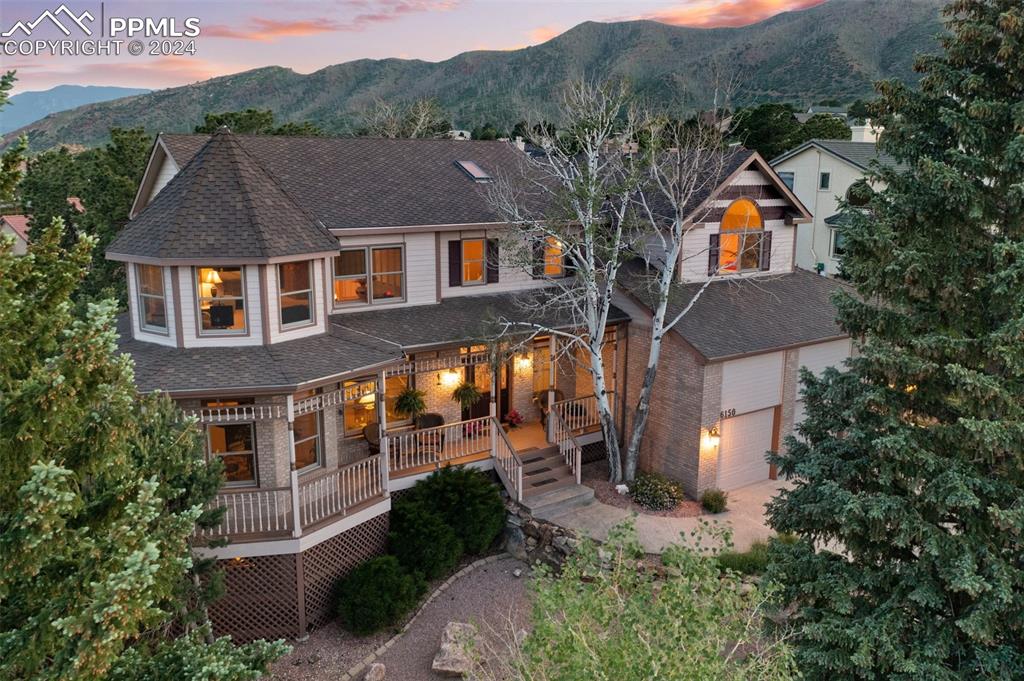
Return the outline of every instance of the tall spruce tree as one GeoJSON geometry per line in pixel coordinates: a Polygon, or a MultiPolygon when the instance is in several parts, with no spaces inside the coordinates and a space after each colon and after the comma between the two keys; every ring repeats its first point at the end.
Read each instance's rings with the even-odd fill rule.
{"type": "Polygon", "coordinates": [[[857,340],[858,353],[845,372],[830,370],[819,381],[804,373],[807,419],[774,460],[783,475],[796,477],[796,486],[769,505],[770,522],[776,530],[796,533],[803,539],[795,546],[776,545],[772,575],[782,583],[784,599],[796,607],[798,660],[808,678],[903,679],[1024,679],[1024,5],[1018,0],[957,0],[945,9],[949,34],[942,40],[944,55],[919,58],[920,90],[893,83],[881,83],[872,118],[886,127],[881,146],[907,165],[905,170],[878,169],[874,175],[888,187],[874,196],[867,212],[850,209],[844,268],[857,292],[838,299],[840,324],[857,340]]]}

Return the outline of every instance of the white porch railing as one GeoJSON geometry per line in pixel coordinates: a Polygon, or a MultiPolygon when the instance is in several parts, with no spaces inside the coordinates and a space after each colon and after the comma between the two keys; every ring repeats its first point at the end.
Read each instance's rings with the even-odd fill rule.
{"type": "Polygon", "coordinates": [[[570,468],[574,475],[576,484],[581,484],[582,449],[575,439],[572,429],[567,424],[557,409],[549,415],[551,440],[553,444],[557,445],[564,461],[570,468]]]}
{"type": "Polygon", "coordinates": [[[297,416],[310,412],[320,410],[330,406],[334,406],[342,404],[346,398],[346,392],[352,392],[351,389],[347,390],[338,389],[333,391],[313,395],[309,397],[294,401],[294,413],[297,416]]]}
{"type": "Polygon", "coordinates": [[[210,407],[198,409],[182,410],[185,415],[197,418],[201,423],[223,423],[285,418],[285,405],[263,404],[265,405],[244,405],[225,407],[210,407]]]}
{"type": "Polygon", "coordinates": [[[495,419],[492,418],[492,427],[496,434],[493,454],[496,464],[495,469],[510,495],[517,501],[521,502],[523,498],[523,464],[508,436],[495,419]]]}
{"type": "Polygon", "coordinates": [[[382,446],[382,451],[388,451],[390,458],[389,471],[393,474],[424,466],[439,466],[447,461],[491,450],[490,430],[492,426],[491,417],[487,416],[426,429],[396,432],[386,435],[386,449],[382,446]]]}
{"type": "MultiPolygon", "coordinates": [[[[597,425],[601,424],[597,397],[592,394],[584,396],[560,401],[554,403],[554,410],[558,413],[569,428],[574,431],[582,430],[597,425]]],[[[609,405],[613,414],[615,413],[615,392],[608,392],[609,405]]]]}
{"type": "Polygon", "coordinates": [[[273,488],[252,490],[228,490],[220,492],[211,502],[210,507],[227,509],[220,522],[216,527],[197,529],[197,534],[201,537],[287,534],[292,530],[291,493],[290,488],[273,488]]]}
{"type": "Polygon", "coordinates": [[[300,514],[302,527],[307,527],[334,516],[345,516],[349,509],[372,498],[385,496],[387,489],[387,479],[381,464],[381,455],[375,455],[334,470],[312,474],[309,478],[300,480],[299,487],[300,514]]]}
{"type": "Polygon", "coordinates": [[[429,357],[412,360],[390,366],[384,371],[387,377],[418,374],[487,363],[489,359],[487,351],[478,351],[470,353],[447,354],[437,357],[429,357]]]}

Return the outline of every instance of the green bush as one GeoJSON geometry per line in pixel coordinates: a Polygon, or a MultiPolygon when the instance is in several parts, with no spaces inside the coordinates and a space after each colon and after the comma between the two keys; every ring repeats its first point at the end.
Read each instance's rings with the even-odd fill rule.
{"type": "Polygon", "coordinates": [[[642,472],[638,474],[632,486],[631,493],[632,499],[641,506],[646,509],[655,511],[672,509],[679,505],[686,497],[682,489],[677,483],[662,475],[655,473],[642,472]]]}
{"type": "Polygon", "coordinates": [[[423,504],[399,498],[393,505],[390,516],[391,527],[388,540],[388,550],[407,570],[419,572],[425,579],[433,579],[449,573],[456,566],[463,552],[462,544],[454,531],[439,514],[427,508],[423,504]]]}
{"type": "Polygon", "coordinates": [[[717,556],[720,568],[724,570],[728,569],[744,575],[762,574],[766,570],[769,561],[768,550],[768,544],[762,541],[757,541],[752,544],[747,552],[724,551],[717,556]]]}
{"type": "Polygon", "coordinates": [[[383,556],[371,559],[359,565],[340,581],[337,591],[338,595],[337,611],[343,627],[359,635],[366,635],[395,624],[416,605],[425,588],[424,580],[405,570],[394,556],[383,556]]]}
{"type": "Polygon", "coordinates": [[[721,513],[727,510],[727,503],[728,497],[727,493],[719,489],[712,489],[705,490],[701,497],[701,505],[707,511],[714,514],[721,513]]]}
{"type": "Polygon", "coordinates": [[[498,489],[484,473],[471,468],[447,467],[432,474],[412,488],[403,500],[434,512],[441,516],[461,541],[464,550],[470,554],[480,554],[488,549],[500,533],[504,525],[505,509],[498,489]]]}

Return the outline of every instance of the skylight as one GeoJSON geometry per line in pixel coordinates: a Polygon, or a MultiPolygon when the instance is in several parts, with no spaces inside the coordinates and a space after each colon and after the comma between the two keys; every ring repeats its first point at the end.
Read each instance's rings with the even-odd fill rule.
{"type": "Polygon", "coordinates": [[[480,183],[493,182],[493,177],[476,163],[472,161],[465,160],[461,161],[456,161],[456,164],[472,179],[476,182],[480,183]]]}

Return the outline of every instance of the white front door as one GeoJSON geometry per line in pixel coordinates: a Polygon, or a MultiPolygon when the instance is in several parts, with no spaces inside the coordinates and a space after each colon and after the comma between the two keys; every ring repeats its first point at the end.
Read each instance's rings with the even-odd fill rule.
{"type": "Polygon", "coordinates": [[[727,419],[722,421],[718,463],[718,487],[727,491],[769,479],[769,465],[765,458],[765,453],[771,449],[775,409],[770,408],[727,419]]]}

